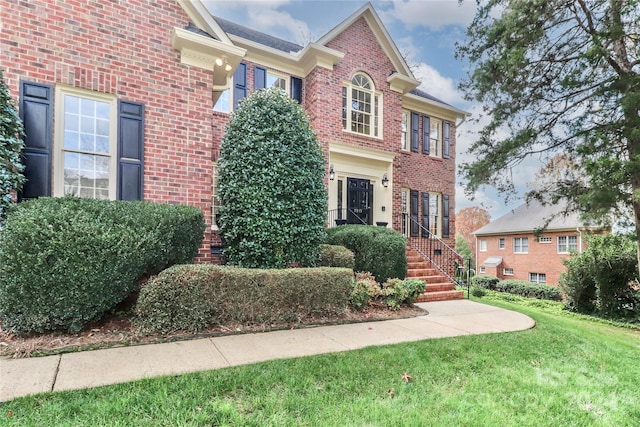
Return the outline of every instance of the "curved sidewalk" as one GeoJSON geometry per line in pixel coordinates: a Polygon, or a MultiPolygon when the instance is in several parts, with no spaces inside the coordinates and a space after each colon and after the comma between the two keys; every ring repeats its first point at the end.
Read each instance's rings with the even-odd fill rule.
{"type": "Polygon", "coordinates": [[[428,311],[427,315],[412,318],[330,326],[324,326],[260,333],[224,336],[168,343],[122,347],[35,358],[0,360],[0,402],[27,395],[45,392],[88,388],[137,380],[145,378],[209,370],[282,358],[289,358],[359,349],[364,347],[455,336],[525,330],[535,326],[534,320],[523,314],[467,300],[456,300],[416,304],[428,311]]]}

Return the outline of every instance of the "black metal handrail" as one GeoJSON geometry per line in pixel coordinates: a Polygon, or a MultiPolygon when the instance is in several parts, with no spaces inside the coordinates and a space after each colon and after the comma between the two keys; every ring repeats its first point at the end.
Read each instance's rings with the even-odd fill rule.
{"type": "Polygon", "coordinates": [[[356,212],[349,208],[344,208],[338,209],[329,210],[327,214],[327,228],[332,228],[339,225],[343,225],[348,223],[352,223],[359,224],[368,225],[366,221],[359,216],[356,212]],[[349,218],[351,221],[349,222],[349,218]]]}
{"type": "MultiPolygon", "coordinates": [[[[431,232],[407,213],[403,213],[396,221],[397,226],[406,237],[411,248],[415,249],[422,256],[427,260],[446,277],[458,286],[465,286],[464,280],[459,280],[456,276],[456,271],[463,269],[465,265],[464,258],[439,237],[431,232]]],[[[466,262],[467,267],[470,266],[470,262],[466,262]]]]}

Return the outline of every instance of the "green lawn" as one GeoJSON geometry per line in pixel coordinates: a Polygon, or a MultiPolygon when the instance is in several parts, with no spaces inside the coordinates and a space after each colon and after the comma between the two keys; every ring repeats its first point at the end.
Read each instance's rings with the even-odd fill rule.
{"type": "Polygon", "coordinates": [[[365,349],[357,351],[272,362],[189,375],[149,380],[89,390],[49,394],[17,399],[0,406],[0,425],[14,426],[398,426],[640,426],[640,333],[636,330],[622,328],[546,310],[501,302],[496,304],[528,314],[536,320],[537,327],[523,332],[441,339],[365,349]],[[401,378],[405,372],[413,378],[407,383],[401,378]]]}

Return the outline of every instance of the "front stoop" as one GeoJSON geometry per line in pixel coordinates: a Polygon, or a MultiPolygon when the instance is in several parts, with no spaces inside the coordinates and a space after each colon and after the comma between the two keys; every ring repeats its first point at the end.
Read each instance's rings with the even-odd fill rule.
{"type": "Polygon", "coordinates": [[[463,299],[464,295],[463,291],[455,289],[455,285],[449,281],[447,277],[443,275],[418,253],[418,252],[407,246],[407,257],[408,263],[407,278],[423,280],[425,283],[425,291],[418,297],[417,302],[427,302],[463,299]]]}

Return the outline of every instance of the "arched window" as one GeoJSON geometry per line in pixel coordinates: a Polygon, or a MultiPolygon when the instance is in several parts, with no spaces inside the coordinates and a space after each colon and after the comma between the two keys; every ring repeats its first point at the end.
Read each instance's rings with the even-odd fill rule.
{"type": "Polygon", "coordinates": [[[378,137],[381,133],[380,128],[381,102],[381,94],[376,92],[371,79],[363,73],[357,73],[347,85],[343,86],[342,91],[342,109],[343,129],[354,132],[371,136],[378,137]]]}

